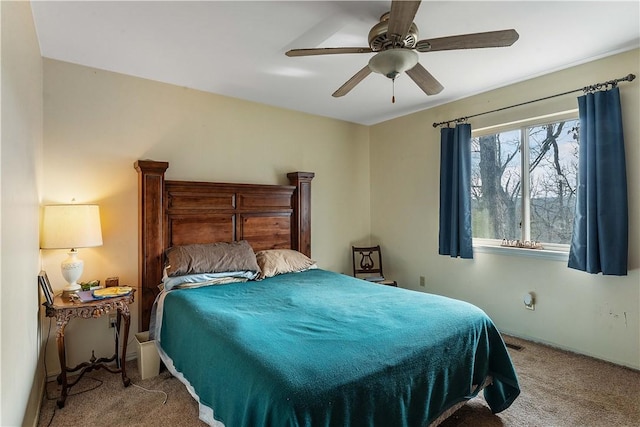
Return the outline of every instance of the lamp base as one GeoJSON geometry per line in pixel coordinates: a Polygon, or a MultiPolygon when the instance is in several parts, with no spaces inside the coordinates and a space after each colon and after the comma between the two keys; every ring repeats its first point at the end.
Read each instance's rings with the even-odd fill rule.
{"type": "Polygon", "coordinates": [[[68,258],[63,261],[61,265],[61,271],[64,278],[67,281],[68,285],[63,288],[63,298],[67,298],[81,290],[81,286],[77,282],[83,271],[83,261],[77,258],[77,249],[71,249],[68,253],[68,258]]]}

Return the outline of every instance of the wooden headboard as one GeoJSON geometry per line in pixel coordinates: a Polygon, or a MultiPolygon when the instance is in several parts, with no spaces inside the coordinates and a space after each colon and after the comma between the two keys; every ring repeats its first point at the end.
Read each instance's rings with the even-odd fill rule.
{"type": "Polygon", "coordinates": [[[159,291],[158,286],[161,282],[164,263],[164,251],[171,246],[198,243],[208,243],[247,240],[255,251],[282,248],[295,249],[311,257],[310,214],[311,182],[315,173],[303,172],[287,173],[290,185],[241,184],[164,180],[164,174],[169,166],[168,162],[140,160],[133,165],[138,172],[139,214],[139,282],[141,289],[139,300],[139,331],[148,331],[152,305],[159,291]]]}

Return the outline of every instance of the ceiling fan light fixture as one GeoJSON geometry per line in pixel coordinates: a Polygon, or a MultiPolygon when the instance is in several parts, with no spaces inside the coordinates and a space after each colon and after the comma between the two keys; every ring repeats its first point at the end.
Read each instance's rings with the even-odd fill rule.
{"type": "Polygon", "coordinates": [[[395,79],[398,74],[411,69],[418,63],[418,54],[411,49],[399,48],[394,49],[389,49],[378,53],[370,59],[369,64],[368,64],[371,71],[381,74],[391,79],[395,79]]]}

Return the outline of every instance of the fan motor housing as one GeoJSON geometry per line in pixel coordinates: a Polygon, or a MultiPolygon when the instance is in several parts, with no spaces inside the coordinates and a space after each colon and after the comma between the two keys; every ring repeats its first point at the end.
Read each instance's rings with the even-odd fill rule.
{"type": "Polygon", "coordinates": [[[395,47],[414,48],[418,40],[419,35],[417,26],[413,22],[411,25],[404,40],[399,44],[395,43],[388,35],[388,23],[389,13],[385,13],[380,19],[380,22],[377,24],[370,30],[368,38],[370,48],[376,52],[395,47]]]}

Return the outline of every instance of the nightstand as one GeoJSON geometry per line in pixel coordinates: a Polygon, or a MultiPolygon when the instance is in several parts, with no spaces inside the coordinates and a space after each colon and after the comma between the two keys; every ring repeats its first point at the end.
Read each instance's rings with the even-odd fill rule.
{"type": "Polygon", "coordinates": [[[63,408],[69,389],[79,382],[84,373],[103,368],[112,373],[121,373],[122,380],[125,387],[130,386],[130,380],[127,376],[125,361],[130,322],[129,304],[133,303],[135,288],[127,295],[101,299],[88,302],[74,302],[64,299],[59,296],[55,297],[53,303],[49,305],[45,303],[47,317],[55,317],[57,328],[56,336],[61,373],[56,379],[61,386],[61,393],[57,402],[58,408],[63,408]],[[73,368],[66,367],[65,337],[64,335],[65,327],[72,318],[96,318],[112,312],[117,312],[116,323],[117,331],[115,341],[115,351],[113,357],[96,359],[93,351],[90,361],[81,363],[73,368]],[[77,377],[70,383],[67,379],[67,373],[70,373],[80,371],[77,377]],[[122,349],[119,357],[119,340],[120,330],[122,334],[122,349]],[[115,367],[110,363],[115,361],[115,367]]]}

